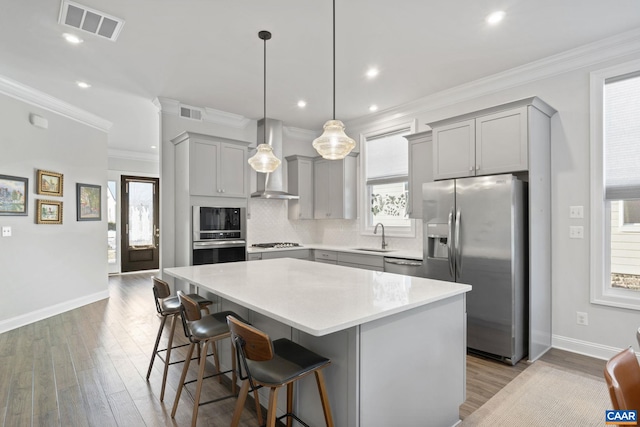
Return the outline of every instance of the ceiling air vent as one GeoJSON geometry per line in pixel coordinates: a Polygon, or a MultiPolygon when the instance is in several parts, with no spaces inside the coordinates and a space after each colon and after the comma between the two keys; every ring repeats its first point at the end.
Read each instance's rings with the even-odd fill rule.
{"type": "Polygon", "coordinates": [[[184,118],[187,118],[200,121],[202,120],[202,111],[199,109],[192,107],[181,105],[180,108],[180,116],[184,118]]]}
{"type": "Polygon", "coordinates": [[[98,11],[68,0],[62,0],[59,23],[96,35],[115,41],[120,33],[124,24],[124,20],[109,15],[103,12],[98,11]]]}

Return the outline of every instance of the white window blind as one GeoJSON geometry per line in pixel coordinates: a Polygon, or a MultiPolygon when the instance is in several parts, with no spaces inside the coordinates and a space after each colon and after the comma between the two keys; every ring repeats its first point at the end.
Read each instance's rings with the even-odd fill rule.
{"type": "Polygon", "coordinates": [[[394,182],[402,179],[406,180],[408,175],[408,145],[407,140],[402,137],[410,131],[403,130],[372,139],[367,139],[366,144],[366,179],[368,185],[377,183],[394,182]]]}
{"type": "Polygon", "coordinates": [[[640,72],[606,80],[604,90],[604,110],[605,198],[609,200],[640,199],[640,72]]]}

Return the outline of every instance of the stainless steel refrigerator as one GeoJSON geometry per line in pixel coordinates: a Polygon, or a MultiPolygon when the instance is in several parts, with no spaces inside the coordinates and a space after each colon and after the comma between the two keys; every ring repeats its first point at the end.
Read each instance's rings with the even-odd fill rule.
{"type": "Polygon", "coordinates": [[[472,291],[467,294],[467,348],[499,358],[506,362],[514,364],[526,355],[525,314],[526,278],[526,184],[512,175],[498,175],[432,182],[423,185],[424,276],[430,278],[463,283],[472,285],[472,291]]]}

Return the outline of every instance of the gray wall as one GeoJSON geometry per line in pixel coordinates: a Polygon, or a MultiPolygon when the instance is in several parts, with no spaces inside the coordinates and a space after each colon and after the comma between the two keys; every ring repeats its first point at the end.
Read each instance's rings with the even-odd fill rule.
{"type": "Polygon", "coordinates": [[[107,173],[107,134],[100,130],[4,95],[0,94],[0,120],[2,131],[0,139],[0,174],[29,178],[28,205],[28,216],[0,216],[0,226],[12,226],[13,237],[0,237],[0,279],[2,294],[0,301],[0,332],[107,297],[106,233],[107,229],[105,188],[107,173]],[[102,221],[76,222],[76,187],[77,182],[101,185],[103,200],[102,221]],[[36,169],[53,171],[64,174],[63,197],[40,196],[36,194],[36,169]],[[35,223],[36,198],[63,201],[63,225],[41,225],[35,223]],[[48,130],[35,127],[29,123],[29,113],[35,113],[48,119],[48,130]]]}

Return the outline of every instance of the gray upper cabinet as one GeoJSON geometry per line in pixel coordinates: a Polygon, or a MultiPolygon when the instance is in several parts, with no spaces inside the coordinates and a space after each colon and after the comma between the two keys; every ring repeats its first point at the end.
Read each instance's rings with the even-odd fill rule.
{"type": "Polygon", "coordinates": [[[247,147],[233,143],[222,142],[220,145],[220,153],[221,151],[219,166],[219,182],[220,190],[225,197],[246,197],[248,189],[247,176],[247,170],[248,166],[247,157],[247,147]]]}
{"type": "Polygon", "coordinates": [[[357,186],[356,165],[356,155],[350,155],[341,160],[328,160],[321,158],[317,158],[314,162],[314,219],[355,219],[357,215],[356,208],[357,186]]]}
{"type": "Polygon", "coordinates": [[[290,220],[307,219],[314,219],[314,158],[303,156],[296,155],[286,157],[288,164],[288,192],[295,195],[299,196],[299,200],[288,200],[288,217],[290,220]]]}
{"type": "Polygon", "coordinates": [[[474,175],[475,155],[475,120],[468,120],[460,122],[436,127],[433,127],[433,171],[434,179],[444,179],[462,177],[474,175]]]}
{"type": "Polygon", "coordinates": [[[487,175],[524,171],[528,170],[528,156],[527,152],[528,142],[528,127],[527,123],[528,107],[522,107],[477,118],[475,128],[476,160],[475,175],[487,175]]]}
{"type": "Polygon", "coordinates": [[[432,136],[432,131],[428,131],[405,136],[408,141],[409,169],[409,185],[408,214],[410,218],[422,218],[422,184],[433,181],[433,159],[432,136]]]}
{"type": "Polygon", "coordinates": [[[534,97],[466,115],[429,124],[433,130],[433,175],[435,180],[481,175],[489,175],[525,171],[529,169],[528,147],[532,137],[529,123],[530,109],[540,107],[543,113],[547,112],[543,102],[534,97]]]}
{"type": "Polygon", "coordinates": [[[183,182],[190,195],[195,196],[236,197],[246,198],[248,189],[247,176],[247,150],[248,142],[227,139],[189,132],[185,132],[173,140],[176,147],[176,169],[184,168],[188,170],[188,182],[183,182]]]}

